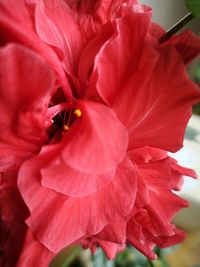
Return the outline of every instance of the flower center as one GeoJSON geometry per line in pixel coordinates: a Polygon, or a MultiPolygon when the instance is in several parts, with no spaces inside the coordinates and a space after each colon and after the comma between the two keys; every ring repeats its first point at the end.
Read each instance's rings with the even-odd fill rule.
{"type": "Polygon", "coordinates": [[[72,106],[62,110],[54,116],[52,120],[53,122],[52,126],[48,129],[48,132],[51,142],[56,142],[61,139],[62,139],[62,136],[65,135],[70,128],[76,120],[82,116],[82,113],[81,109],[80,109],[72,106]]]}
{"type": "Polygon", "coordinates": [[[66,122],[66,118],[64,114],[63,127],[63,131],[65,132],[69,130],[70,128],[70,127],[74,121],[74,117],[75,116],[76,117],[81,117],[82,115],[82,111],[79,109],[75,109],[73,113],[73,115],[74,115],[73,117],[72,115],[72,111],[71,109],[68,117],[67,124],[66,122]]]}

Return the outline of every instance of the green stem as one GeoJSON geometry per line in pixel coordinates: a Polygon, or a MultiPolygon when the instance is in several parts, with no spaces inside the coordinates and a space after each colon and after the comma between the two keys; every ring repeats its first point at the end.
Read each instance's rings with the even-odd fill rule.
{"type": "Polygon", "coordinates": [[[192,13],[188,13],[188,14],[174,25],[166,32],[164,36],[161,37],[159,41],[161,42],[159,43],[162,43],[166,41],[172,36],[175,34],[181,29],[188,23],[194,19],[195,17],[192,13]]]}
{"type": "Polygon", "coordinates": [[[148,262],[151,267],[155,267],[154,263],[150,260],[148,258],[148,262]]]}
{"type": "Polygon", "coordinates": [[[81,250],[80,247],[76,247],[78,248],[75,248],[65,260],[65,262],[64,260],[61,267],[68,267],[80,253],[81,250]]]}

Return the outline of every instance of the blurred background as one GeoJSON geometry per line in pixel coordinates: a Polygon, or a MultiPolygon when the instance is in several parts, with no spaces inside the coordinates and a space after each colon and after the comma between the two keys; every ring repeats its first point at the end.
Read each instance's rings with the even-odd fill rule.
{"type": "MultiPolygon", "coordinates": [[[[187,239],[181,244],[177,246],[162,250],[156,249],[160,259],[151,263],[143,256],[132,247],[128,247],[124,252],[118,255],[115,261],[107,261],[101,249],[98,249],[95,255],[91,255],[90,250],[83,250],[78,247],[71,247],[59,254],[49,267],[53,267],[122,267],[147,267],[151,266],[162,267],[200,267],[200,180],[195,180],[186,176],[181,195],[190,202],[190,207],[180,212],[176,217],[174,221],[177,225],[187,231],[188,235],[187,239]]],[[[176,158],[181,165],[195,169],[200,179],[200,106],[197,105],[193,111],[194,113],[187,128],[184,144],[184,148],[173,156],[176,158]]],[[[167,30],[171,27],[188,13],[184,0],[141,0],[142,3],[152,6],[153,10],[153,20],[157,22],[167,30]]],[[[200,58],[198,58],[188,67],[188,72],[191,78],[200,85],[200,58]]],[[[184,29],[190,29],[197,34],[200,35],[200,19],[195,19],[188,24],[184,29]]]]}

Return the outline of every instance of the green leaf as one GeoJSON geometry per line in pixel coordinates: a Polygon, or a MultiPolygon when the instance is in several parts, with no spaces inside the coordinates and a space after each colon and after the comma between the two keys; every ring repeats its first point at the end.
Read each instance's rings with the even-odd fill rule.
{"type": "Polygon", "coordinates": [[[186,5],[190,12],[192,12],[192,13],[195,17],[199,17],[200,19],[200,0],[184,0],[186,1],[186,5]]]}

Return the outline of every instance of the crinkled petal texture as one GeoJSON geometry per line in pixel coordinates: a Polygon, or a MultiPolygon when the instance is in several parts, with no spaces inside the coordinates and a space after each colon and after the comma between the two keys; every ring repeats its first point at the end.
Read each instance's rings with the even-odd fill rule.
{"type": "Polygon", "coordinates": [[[51,93],[53,89],[54,81],[53,75],[49,68],[40,56],[28,49],[22,46],[14,44],[11,44],[0,49],[0,122],[1,126],[0,139],[0,146],[1,150],[0,157],[1,166],[0,169],[3,171],[13,165],[17,165],[21,158],[29,157],[40,148],[40,147],[47,139],[47,135],[45,132],[47,120],[46,122],[46,114],[51,93]]]}
{"type": "Polygon", "coordinates": [[[181,33],[178,35],[174,36],[169,39],[168,43],[172,44],[180,54],[185,64],[188,64],[200,54],[200,38],[192,32],[190,31],[186,31],[182,33],[181,33]]]}
{"type": "Polygon", "coordinates": [[[184,200],[172,193],[171,188],[171,184],[176,187],[179,183],[179,178],[174,180],[174,170],[176,170],[176,175],[182,177],[183,174],[194,174],[191,170],[180,167],[174,160],[169,157],[165,151],[149,147],[144,148],[129,152],[130,159],[135,163],[137,178],[137,191],[135,205],[127,215],[123,219],[114,220],[97,234],[82,241],[83,247],[89,247],[94,253],[96,246],[100,245],[111,260],[114,257],[120,248],[126,245],[126,243],[130,243],[148,257],[152,259],[156,259],[156,255],[153,250],[154,246],[165,247],[170,246],[181,242],[185,237],[185,233],[174,226],[171,221],[175,214],[182,208],[187,207],[188,203],[184,200]]]}
{"type": "MultiPolygon", "coordinates": [[[[125,15],[115,21],[115,34],[104,44],[95,58],[94,69],[92,74],[87,92],[87,96],[93,96],[97,93],[102,97],[107,104],[111,105],[113,109],[124,124],[128,127],[130,134],[130,148],[136,148],[146,146],[152,146],[175,152],[181,148],[186,125],[191,115],[191,105],[199,101],[199,91],[196,85],[190,81],[186,73],[185,66],[182,56],[176,48],[178,44],[174,45],[168,43],[154,48],[148,40],[148,30],[150,23],[150,11],[144,9],[144,12],[133,14],[127,8],[125,15]]],[[[193,50],[195,55],[198,53],[197,44],[193,50]]],[[[191,38],[189,32],[186,38],[191,38]]],[[[178,43],[181,46],[182,37],[178,43]]]]}
{"type": "Polygon", "coordinates": [[[96,0],[92,1],[88,0],[83,1],[71,0],[64,0],[69,6],[79,14],[79,25],[83,40],[85,40],[89,39],[93,36],[98,32],[100,31],[102,26],[115,19],[118,15],[119,10],[120,10],[122,5],[130,5],[131,7],[139,1],[135,0],[125,0],[127,1],[121,0],[96,0]]]}
{"type": "Polygon", "coordinates": [[[20,191],[30,211],[30,215],[26,222],[37,237],[43,244],[53,252],[57,252],[61,249],[70,244],[77,241],[81,238],[89,237],[96,234],[113,220],[115,219],[124,218],[132,208],[134,204],[135,199],[137,182],[136,178],[135,169],[130,160],[126,159],[119,165],[111,182],[96,192],[87,196],[79,198],[71,197],[56,192],[42,186],[40,171],[44,160],[42,156],[39,157],[25,163],[22,167],[19,174],[19,185],[20,191]]]}
{"type": "Polygon", "coordinates": [[[146,193],[149,198],[141,200],[143,199],[139,195],[139,202],[136,197],[136,204],[133,210],[133,217],[130,217],[127,227],[127,240],[149,258],[155,259],[156,256],[152,249],[153,249],[155,245],[162,247],[173,245],[179,243],[185,238],[185,234],[174,226],[171,222],[172,219],[179,210],[188,206],[187,201],[177,196],[171,191],[172,187],[170,186],[176,187],[179,185],[179,181],[184,173],[189,173],[194,175],[193,171],[185,170],[178,166],[176,162],[167,155],[165,151],[160,150],[153,148],[146,147],[141,149],[130,151],[129,155],[131,159],[135,161],[140,173],[140,179],[138,179],[138,184],[142,181],[142,188],[146,187],[146,193]],[[174,170],[175,168],[177,176],[174,182],[174,170]],[[176,179],[179,175],[180,179],[176,179]]]}

